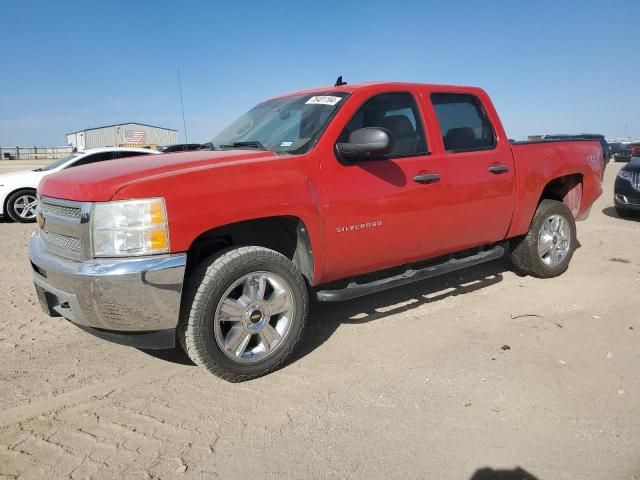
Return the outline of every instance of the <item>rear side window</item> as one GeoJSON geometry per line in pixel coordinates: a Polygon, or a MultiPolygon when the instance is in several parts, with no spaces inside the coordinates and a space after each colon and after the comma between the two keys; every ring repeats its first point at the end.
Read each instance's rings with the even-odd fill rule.
{"type": "Polygon", "coordinates": [[[437,117],[442,135],[445,150],[449,152],[458,152],[489,149],[495,147],[495,133],[481,103],[476,97],[466,94],[442,93],[432,93],[431,98],[437,117]]]}
{"type": "Polygon", "coordinates": [[[115,152],[111,151],[109,152],[104,152],[92,154],[84,157],[65,168],[70,168],[104,161],[111,160],[115,158],[115,152]]]}
{"type": "Polygon", "coordinates": [[[413,96],[409,93],[401,92],[379,94],[366,101],[353,116],[340,135],[338,142],[348,142],[350,134],[356,130],[366,127],[386,128],[394,139],[394,146],[393,151],[385,157],[390,158],[408,156],[423,155],[427,153],[427,147],[426,140],[420,117],[419,111],[413,96]]]}
{"type": "Polygon", "coordinates": [[[149,153],[148,152],[128,151],[118,151],[117,154],[117,158],[125,158],[139,156],[144,155],[148,155],[149,153]]]}

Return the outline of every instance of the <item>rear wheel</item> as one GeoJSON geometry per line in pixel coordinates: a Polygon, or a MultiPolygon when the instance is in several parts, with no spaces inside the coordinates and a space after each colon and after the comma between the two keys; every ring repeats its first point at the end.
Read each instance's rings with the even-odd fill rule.
{"type": "Polygon", "coordinates": [[[539,205],[536,211],[528,233],[517,241],[513,247],[511,256],[514,266],[523,273],[541,278],[550,278],[560,275],[567,269],[577,242],[575,221],[572,213],[562,202],[551,200],[543,200],[539,205]]]}
{"type": "Polygon", "coordinates": [[[36,212],[37,200],[36,191],[31,189],[24,189],[15,192],[8,197],[7,204],[7,213],[11,219],[17,222],[26,223],[34,222],[36,218],[36,212]]]}
{"type": "Polygon", "coordinates": [[[224,251],[206,260],[193,270],[187,280],[184,296],[184,303],[177,337],[191,360],[218,376],[229,381],[236,382],[247,380],[267,374],[280,367],[289,359],[299,341],[308,316],[308,294],[305,281],[299,271],[288,258],[275,251],[260,247],[241,247],[224,251]]]}

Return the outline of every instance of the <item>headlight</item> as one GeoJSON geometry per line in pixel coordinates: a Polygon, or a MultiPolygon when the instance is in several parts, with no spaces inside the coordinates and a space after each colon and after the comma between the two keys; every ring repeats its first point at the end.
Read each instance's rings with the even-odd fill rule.
{"type": "Polygon", "coordinates": [[[109,257],[136,256],[165,253],[169,252],[169,234],[165,203],[163,198],[153,198],[149,199],[118,201],[94,204],[92,216],[92,240],[94,257],[109,257]]]}
{"type": "Polygon", "coordinates": [[[620,170],[618,174],[619,177],[623,179],[630,180],[631,180],[632,174],[632,172],[626,171],[624,170],[620,170]]]}

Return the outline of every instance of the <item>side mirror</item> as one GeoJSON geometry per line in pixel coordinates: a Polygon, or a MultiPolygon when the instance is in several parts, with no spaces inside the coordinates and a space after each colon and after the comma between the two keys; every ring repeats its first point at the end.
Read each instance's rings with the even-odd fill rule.
{"type": "Polygon", "coordinates": [[[386,129],[375,127],[366,127],[354,131],[350,134],[348,143],[340,143],[336,144],[336,148],[339,154],[346,160],[372,160],[382,156],[391,152],[394,144],[393,139],[386,129]]]}

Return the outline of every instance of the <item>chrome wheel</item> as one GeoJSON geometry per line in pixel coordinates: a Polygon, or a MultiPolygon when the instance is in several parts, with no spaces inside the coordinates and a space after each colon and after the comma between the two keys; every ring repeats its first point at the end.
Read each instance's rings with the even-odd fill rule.
{"type": "Polygon", "coordinates": [[[571,229],[568,221],[561,215],[557,214],[553,214],[546,219],[543,223],[538,236],[538,253],[541,259],[546,265],[553,266],[557,266],[564,260],[568,253],[571,245],[571,229]]]}
{"type": "Polygon", "coordinates": [[[295,303],[292,290],[283,278],[271,272],[260,271],[247,274],[235,281],[225,292],[216,308],[214,320],[214,336],[219,347],[225,355],[236,362],[249,363],[263,360],[273,354],[283,343],[291,328],[291,324],[295,314],[295,303]]]}
{"type": "Polygon", "coordinates": [[[36,213],[37,199],[35,194],[25,194],[20,196],[14,201],[13,208],[16,214],[22,219],[27,220],[31,220],[35,219],[36,213]]]}

